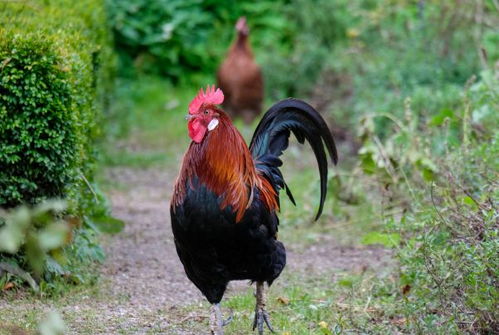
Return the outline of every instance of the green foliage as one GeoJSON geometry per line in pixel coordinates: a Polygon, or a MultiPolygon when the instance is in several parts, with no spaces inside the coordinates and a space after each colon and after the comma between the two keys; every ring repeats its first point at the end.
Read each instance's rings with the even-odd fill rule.
{"type": "MultiPolygon", "coordinates": [[[[10,212],[0,216],[0,261],[4,258],[1,253],[17,254],[22,249],[24,255],[20,256],[23,262],[27,262],[38,279],[41,276],[49,257],[61,257],[62,248],[70,239],[71,228],[68,222],[62,220],[60,215],[66,208],[66,203],[59,201],[53,201],[49,202],[45,202],[32,209],[30,209],[25,206],[21,206],[10,212]]],[[[16,274],[15,271],[9,271],[9,268],[4,267],[3,270],[16,274]]]]}
{"type": "Polygon", "coordinates": [[[14,267],[16,276],[26,278],[25,274],[33,273],[38,281],[42,292],[56,292],[59,282],[79,282],[91,280],[95,275],[88,270],[92,263],[103,259],[103,252],[96,239],[100,232],[116,232],[122,229],[123,223],[109,217],[109,209],[104,198],[93,182],[96,154],[95,144],[101,132],[100,124],[109,104],[110,91],[113,86],[114,62],[103,3],[99,0],[86,0],[75,3],[67,0],[28,1],[0,2],[0,121],[0,207],[8,208],[18,206],[0,226],[2,232],[0,242],[0,261],[14,267]],[[57,223],[51,224],[40,219],[37,213],[51,205],[42,201],[54,197],[66,199],[67,208],[57,216],[57,223]],[[28,208],[38,202],[40,207],[28,208]],[[62,235],[67,236],[61,245],[62,235]],[[17,218],[23,215],[30,218],[17,218]]]}
{"type": "Polygon", "coordinates": [[[401,284],[410,287],[411,291],[403,305],[407,312],[412,314],[412,326],[424,332],[436,328],[438,324],[472,333],[481,332],[489,332],[496,328],[497,312],[495,307],[499,299],[499,291],[496,285],[498,264],[497,255],[499,251],[497,216],[497,195],[494,190],[496,186],[491,178],[498,178],[495,172],[499,167],[498,162],[486,162],[482,157],[496,157],[499,147],[497,136],[490,142],[479,146],[469,151],[458,151],[458,156],[450,156],[441,166],[446,170],[430,190],[430,199],[422,194],[420,200],[414,203],[414,213],[403,218],[399,224],[391,227],[403,232],[406,237],[406,242],[399,252],[399,258],[401,262],[401,284]],[[463,158],[468,162],[464,167],[461,163],[463,158]]]}
{"type": "MultiPolygon", "coordinates": [[[[395,299],[390,301],[376,296],[373,303],[380,303],[384,309],[396,309],[401,314],[382,317],[378,324],[385,324],[395,317],[405,320],[397,328],[404,333],[492,333],[497,327],[496,306],[499,300],[497,286],[497,255],[499,251],[497,217],[497,172],[499,165],[497,158],[498,145],[494,127],[498,124],[499,86],[497,71],[492,70],[494,58],[480,58],[481,47],[488,54],[495,54],[498,48],[488,43],[498,36],[479,19],[498,23],[492,2],[481,3],[482,18],[467,15],[477,3],[465,1],[459,9],[438,1],[413,2],[403,1],[374,1],[369,8],[362,2],[351,3],[352,14],[363,18],[346,30],[349,37],[346,50],[337,50],[333,71],[348,74],[349,95],[333,104],[331,112],[339,120],[341,116],[356,129],[361,146],[355,176],[365,183],[364,190],[378,196],[364,199],[370,203],[381,202],[381,221],[384,225],[382,232],[370,232],[363,237],[364,244],[384,244],[395,248],[400,267],[396,280],[385,280],[380,283],[395,299]],[[392,244],[388,236],[400,237],[392,244]],[[481,65],[488,69],[477,75],[481,65]],[[466,44],[469,52],[461,52],[466,44]],[[373,193],[372,185],[378,185],[373,193]]],[[[367,206],[361,203],[359,209],[367,206]]]]}
{"type": "Polygon", "coordinates": [[[1,20],[0,41],[0,140],[3,149],[0,154],[0,206],[14,206],[22,202],[35,203],[44,198],[67,196],[75,199],[86,178],[91,180],[94,155],[93,142],[99,133],[98,120],[105,105],[103,97],[107,94],[112,64],[103,22],[102,9],[97,1],[85,1],[69,10],[66,2],[53,0],[37,6],[30,2],[0,4],[4,13],[1,20]],[[98,18],[103,26],[99,26],[98,18]]]}
{"type": "Polygon", "coordinates": [[[400,242],[400,235],[395,233],[388,234],[384,233],[376,232],[372,232],[363,236],[362,243],[366,245],[380,244],[388,248],[393,248],[398,246],[400,242]]]}
{"type": "Polygon", "coordinates": [[[233,24],[239,16],[246,15],[251,29],[250,39],[257,59],[263,69],[267,93],[273,100],[289,96],[305,96],[324,84],[324,74],[333,72],[332,83],[326,83],[324,94],[330,99],[343,89],[356,96],[355,115],[359,115],[375,102],[386,106],[387,111],[400,99],[396,96],[380,103],[387,89],[405,93],[420,85],[438,85],[441,81],[462,84],[477,70],[480,63],[480,45],[492,61],[497,52],[495,40],[497,36],[488,24],[494,21],[494,4],[490,1],[484,2],[482,16],[478,18],[468,14],[475,11],[475,1],[464,1],[459,7],[452,7],[441,1],[425,1],[387,0],[333,1],[329,0],[309,1],[296,0],[264,1],[183,1],[107,0],[121,62],[120,71],[129,75],[137,71],[164,75],[173,79],[192,83],[193,78],[206,77],[202,82],[213,82],[214,74],[234,36],[233,24]],[[462,45],[471,45],[471,50],[463,50],[462,45]]]}
{"type": "MultiPolygon", "coordinates": [[[[306,96],[310,94],[318,83],[318,79],[334,60],[330,58],[334,51],[343,46],[347,36],[347,28],[354,23],[356,19],[348,7],[349,1],[342,0],[338,1],[322,0],[316,1],[294,0],[282,8],[278,8],[274,5],[272,9],[274,18],[270,19],[282,21],[281,35],[260,48],[256,47],[256,54],[261,56],[266,88],[270,96],[273,100],[291,96],[306,96]],[[276,45],[281,40],[286,37],[286,30],[289,36],[286,44],[276,45]]],[[[260,34],[266,34],[264,26],[260,34]]]]}
{"type": "Polygon", "coordinates": [[[124,74],[131,74],[135,71],[165,75],[176,80],[194,73],[213,71],[218,62],[213,55],[220,55],[220,51],[224,53],[232,37],[232,27],[239,16],[243,14],[245,7],[251,7],[250,1],[223,1],[177,0],[173,1],[159,0],[150,1],[144,0],[107,0],[116,42],[121,61],[121,69],[124,74]],[[220,42],[224,41],[226,45],[220,42]]]}
{"type": "Polygon", "coordinates": [[[46,315],[45,319],[40,322],[39,327],[39,331],[41,335],[62,335],[67,332],[66,326],[61,316],[57,311],[51,311],[46,315]]]}
{"type": "Polygon", "coordinates": [[[108,0],[108,5],[115,34],[115,39],[121,62],[120,70],[126,75],[141,72],[163,75],[176,81],[203,74],[213,78],[217,67],[222,61],[235,34],[233,27],[238,17],[243,15],[247,17],[251,31],[250,38],[256,57],[263,68],[267,90],[275,98],[298,92],[308,92],[322,69],[335,43],[346,38],[347,23],[351,23],[346,1],[337,2],[322,0],[318,3],[298,0],[292,1],[201,1],[128,0],[124,1],[108,0]]]}
{"type": "Polygon", "coordinates": [[[496,73],[484,70],[478,83],[468,83],[463,92],[457,94],[432,117],[426,120],[406,100],[406,119],[398,119],[392,115],[379,115],[390,119],[394,126],[385,130],[384,140],[377,136],[372,118],[366,117],[361,133],[364,143],[360,151],[361,157],[359,164],[366,173],[375,176],[391,199],[386,206],[403,208],[403,213],[391,214],[387,211],[384,218],[386,234],[370,233],[364,237],[364,242],[383,243],[385,236],[402,236],[401,244],[397,251],[397,256],[400,263],[400,287],[405,288],[405,295],[398,303],[408,321],[408,331],[426,333],[430,332],[445,333],[450,330],[454,332],[481,333],[493,332],[497,327],[497,312],[495,307],[499,300],[499,292],[497,288],[499,241],[497,182],[499,139],[494,127],[499,121],[496,111],[499,107],[499,80],[496,73]]]}
{"type": "Polygon", "coordinates": [[[2,78],[0,89],[1,108],[0,113],[0,141],[4,149],[0,152],[0,205],[11,206],[24,201],[33,203],[44,197],[62,196],[65,185],[74,180],[75,169],[79,164],[77,127],[72,108],[72,91],[64,72],[56,68],[64,66],[61,61],[51,48],[53,42],[40,36],[30,37],[10,34],[1,38],[0,57],[3,61],[2,78]]]}
{"type": "Polygon", "coordinates": [[[95,280],[96,274],[88,270],[93,267],[93,263],[103,261],[104,253],[98,242],[97,236],[102,233],[116,233],[121,231],[123,227],[123,222],[110,216],[109,208],[103,195],[99,192],[82,200],[79,210],[68,208],[66,202],[50,200],[45,201],[34,207],[19,206],[9,211],[0,212],[0,278],[8,283],[10,276],[15,276],[30,284],[34,291],[53,294],[65,288],[60,284],[91,282],[95,280]],[[40,288],[32,278],[30,273],[34,274],[36,281],[40,283],[40,288]],[[2,276],[2,270],[6,271],[6,276],[2,276]]]}
{"type": "Polygon", "coordinates": [[[173,77],[181,77],[184,67],[199,70],[206,64],[207,54],[200,49],[200,41],[205,39],[213,17],[202,10],[201,1],[196,0],[186,1],[108,1],[117,45],[123,64],[124,69],[129,68],[134,61],[139,68],[146,67],[144,70],[154,71],[158,73],[165,73],[173,77]],[[182,63],[183,67],[177,65],[182,63]]]}

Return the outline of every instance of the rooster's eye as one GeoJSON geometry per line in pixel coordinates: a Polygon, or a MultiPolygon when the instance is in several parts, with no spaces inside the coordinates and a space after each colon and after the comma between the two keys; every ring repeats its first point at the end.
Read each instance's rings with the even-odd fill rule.
{"type": "Polygon", "coordinates": [[[206,114],[209,114],[209,112],[210,111],[206,110],[205,109],[204,114],[208,115],[206,114]]]}

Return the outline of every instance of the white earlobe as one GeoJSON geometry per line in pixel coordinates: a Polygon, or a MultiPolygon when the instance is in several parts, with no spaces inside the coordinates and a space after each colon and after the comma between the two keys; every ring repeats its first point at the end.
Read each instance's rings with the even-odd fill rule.
{"type": "Polygon", "coordinates": [[[212,131],[213,130],[217,127],[219,123],[218,119],[214,118],[213,118],[208,125],[208,131],[212,131]]]}

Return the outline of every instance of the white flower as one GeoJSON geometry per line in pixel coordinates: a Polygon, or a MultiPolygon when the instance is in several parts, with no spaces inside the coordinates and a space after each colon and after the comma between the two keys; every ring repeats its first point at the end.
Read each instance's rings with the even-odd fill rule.
{"type": "Polygon", "coordinates": [[[162,37],[165,41],[169,40],[172,36],[172,33],[174,29],[174,24],[172,23],[166,23],[162,25],[162,37]]]}

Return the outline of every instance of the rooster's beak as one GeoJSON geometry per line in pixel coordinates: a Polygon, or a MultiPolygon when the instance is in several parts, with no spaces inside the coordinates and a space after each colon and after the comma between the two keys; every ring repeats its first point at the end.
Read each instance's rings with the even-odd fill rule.
{"type": "Polygon", "coordinates": [[[185,116],[185,120],[190,120],[196,116],[189,114],[185,116]]]}

